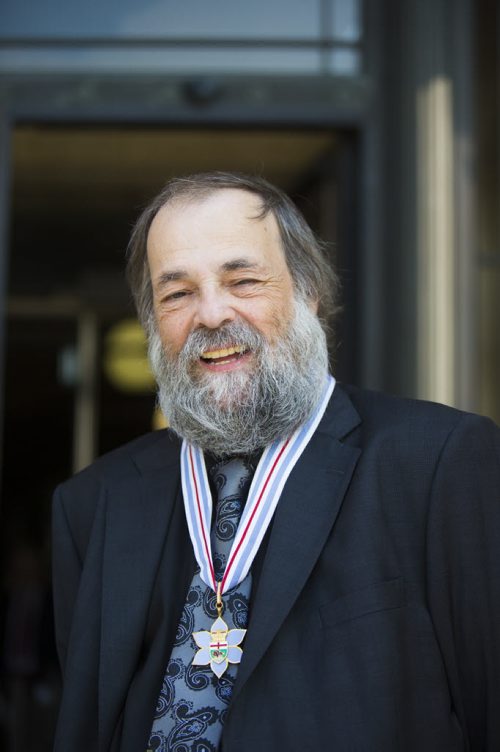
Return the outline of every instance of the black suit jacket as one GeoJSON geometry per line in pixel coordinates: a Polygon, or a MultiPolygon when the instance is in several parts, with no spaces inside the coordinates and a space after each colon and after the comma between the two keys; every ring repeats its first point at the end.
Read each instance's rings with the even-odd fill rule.
{"type": "MultiPolygon", "coordinates": [[[[491,752],[500,750],[500,433],[490,421],[441,406],[392,398],[337,385],[325,416],[286,485],[255,574],[248,632],[222,742],[224,752],[267,752],[327,750],[338,752],[491,752]]],[[[144,752],[161,683],[189,582],[195,565],[186,529],[180,488],[179,443],[167,430],[143,437],[103,458],[56,490],[54,506],[54,589],[58,647],[65,681],[55,752],[144,752]]]]}

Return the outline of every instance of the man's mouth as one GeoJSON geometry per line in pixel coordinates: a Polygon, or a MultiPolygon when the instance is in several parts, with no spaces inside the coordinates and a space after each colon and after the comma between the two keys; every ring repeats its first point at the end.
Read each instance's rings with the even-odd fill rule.
{"type": "Polygon", "coordinates": [[[231,363],[237,360],[247,353],[249,351],[243,346],[232,346],[226,348],[204,352],[200,357],[205,363],[213,365],[223,365],[231,363]]]}

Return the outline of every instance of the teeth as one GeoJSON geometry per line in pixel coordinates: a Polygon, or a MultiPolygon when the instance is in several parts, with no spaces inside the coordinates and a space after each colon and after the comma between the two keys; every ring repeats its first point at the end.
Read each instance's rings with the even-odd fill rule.
{"type": "Polygon", "coordinates": [[[204,352],[201,357],[204,359],[216,359],[226,357],[235,354],[244,352],[245,348],[242,346],[237,346],[218,350],[204,352]]]}

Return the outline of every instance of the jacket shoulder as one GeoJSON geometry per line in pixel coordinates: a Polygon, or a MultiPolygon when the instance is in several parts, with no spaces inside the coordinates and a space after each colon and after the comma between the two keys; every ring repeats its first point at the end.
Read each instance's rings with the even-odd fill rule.
{"type": "Polygon", "coordinates": [[[373,390],[365,389],[351,385],[341,384],[342,389],[346,392],[363,419],[368,419],[372,416],[378,417],[382,415],[389,419],[405,418],[414,416],[422,419],[431,418],[453,424],[464,414],[462,410],[439,403],[423,400],[397,396],[373,390]]]}
{"type": "Polygon", "coordinates": [[[443,445],[452,434],[472,431],[476,430],[497,433],[499,428],[488,418],[464,411],[442,404],[429,401],[399,397],[342,384],[342,389],[346,392],[361,419],[365,436],[397,440],[406,438],[410,444],[419,443],[423,445],[438,447],[443,445]]]}
{"type": "Polygon", "coordinates": [[[79,548],[83,550],[89,537],[98,508],[108,489],[114,487],[120,493],[120,489],[126,489],[128,483],[132,484],[142,475],[159,470],[163,472],[169,467],[178,466],[180,440],[170,430],[161,430],[144,435],[102,456],[90,465],[59,485],[55,490],[53,505],[53,520],[63,519],[79,542],[79,548]]]}
{"type": "Polygon", "coordinates": [[[165,429],[146,434],[127,443],[101,456],[92,463],[61,484],[65,490],[73,490],[97,482],[111,482],[115,479],[123,480],[129,474],[135,475],[156,467],[163,467],[178,456],[180,446],[180,442],[171,431],[165,429]]]}

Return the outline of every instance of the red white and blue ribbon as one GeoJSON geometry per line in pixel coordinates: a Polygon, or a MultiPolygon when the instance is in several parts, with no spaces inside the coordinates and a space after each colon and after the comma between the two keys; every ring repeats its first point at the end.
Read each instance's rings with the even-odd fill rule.
{"type": "MultiPolygon", "coordinates": [[[[319,404],[306,422],[299,427],[288,439],[274,442],[265,449],[255,472],[246,503],[230,553],[219,591],[221,595],[235,587],[246,577],[271,520],[288,477],[310,440],[322,418],[335,386],[335,378],[328,376],[319,404]]],[[[212,509],[212,498],[202,449],[183,440],[181,452],[181,474],[184,503],[188,527],[196,560],[200,568],[200,578],[217,593],[218,586],[215,577],[210,541],[212,509]]]]}

